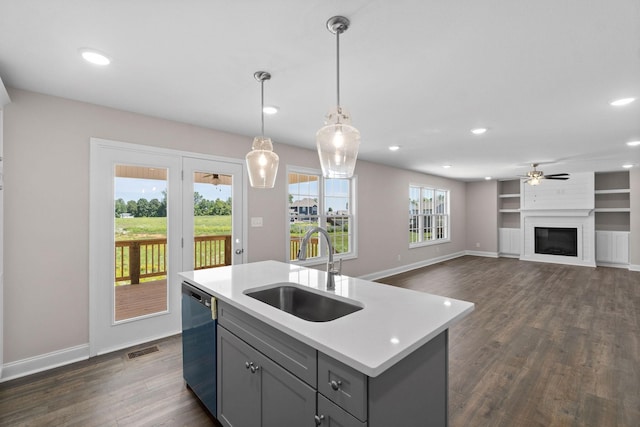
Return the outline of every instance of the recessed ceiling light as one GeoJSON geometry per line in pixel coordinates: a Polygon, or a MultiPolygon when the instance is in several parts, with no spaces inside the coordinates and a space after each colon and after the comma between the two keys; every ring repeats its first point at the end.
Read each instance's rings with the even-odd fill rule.
{"type": "Polygon", "coordinates": [[[446,164],[442,166],[443,168],[447,169],[452,167],[452,165],[448,164],[446,164]]]}
{"type": "Polygon", "coordinates": [[[83,59],[95,65],[105,66],[110,64],[111,60],[109,57],[102,53],[93,49],[81,48],[79,50],[83,59]]]}
{"type": "Polygon", "coordinates": [[[471,134],[472,133],[476,135],[480,135],[485,133],[489,129],[485,128],[475,128],[471,130],[471,134]]]}
{"type": "Polygon", "coordinates": [[[633,164],[626,164],[622,165],[622,167],[628,169],[633,167],[633,164]]]}
{"type": "Polygon", "coordinates": [[[401,148],[400,147],[399,145],[393,145],[388,147],[388,149],[391,151],[397,151],[401,148]]]}
{"type": "Polygon", "coordinates": [[[263,108],[263,112],[268,115],[272,115],[276,114],[279,110],[279,108],[275,106],[267,105],[266,104],[263,108]]]}
{"type": "Polygon", "coordinates": [[[633,141],[627,142],[628,147],[629,146],[640,146],[640,140],[635,140],[637,141],[633,141]]]}
{"type": "Polygon", "coordinates": [[[632,98],[624,98],[615,100],[611,102],[610,101],[610,105],[615,106],[624,106],[629,104],[635,101],[636,98],[630,97],[632,98]]]}
{"type": "Polygon", "coordinates": [[[491,176],[487,176],[483,179],[487,180],[487,181],[492,179],[492,177],[491,176]]]}

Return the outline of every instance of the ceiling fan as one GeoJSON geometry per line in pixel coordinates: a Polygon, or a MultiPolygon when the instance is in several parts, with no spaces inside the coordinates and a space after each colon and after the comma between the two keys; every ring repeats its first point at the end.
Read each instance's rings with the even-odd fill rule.
{"type": "Polygon", "coordinates": [[[525,183],[534,186],[539,184],[542,179],[563,180],[569,180],[569,173],[562,173],[545,175],[542,170],[537,170],[537,166],[540,165],[536,163],[531,164],[533,170],[528,172],[525,176],[521,176],[522,178],[526,178],[525,183]]]}

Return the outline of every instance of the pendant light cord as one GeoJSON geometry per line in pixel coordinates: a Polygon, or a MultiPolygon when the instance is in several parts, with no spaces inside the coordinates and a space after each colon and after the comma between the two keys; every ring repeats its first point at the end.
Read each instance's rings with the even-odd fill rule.
{"type": "Polygon", "coordinates": [[[264,87],[264,79],[262,79],[260,83],[261,83],[261,136],[264,137],[264,87]]]}
{"type": "Polygon", "coordinates": [[[338,110],[340,110],[340,40],[339,42],[341,30],[337,30],[339,31],[336,31],[336,46],[337,58],[336,63],[337,67],[337,102],[338,110]]]}

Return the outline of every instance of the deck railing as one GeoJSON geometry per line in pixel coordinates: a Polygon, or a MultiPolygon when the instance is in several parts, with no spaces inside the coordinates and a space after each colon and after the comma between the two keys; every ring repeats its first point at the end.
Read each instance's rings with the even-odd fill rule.
{"type": "MultiPolygon", "coordinates": [[[[307,258],[318,257],[318,237],[311,237],[309,241],[307,248],[307,258]]],[[[300,245],[302,238],[292,237],[290,241],[290,260],[295,260],[298,256],[298,252],[300,248],[300,245]]]]}
{"type": "MultiPolygon", "coordinates": [[[[143,279],[166,276],[167,272],[167,238],[152,239],[121,241],[115,242],[114,261],[116,282],[129,282],[137,285],[143,279]]],[[[194,270],[218,267],[231,264],[232,252],[231,235],[217,235],[215,236],[195,236],[194,241],[194,270]]],[[[290,241],[290,260],[297,259],[301,239],[293,236],[290,241]]],[[[310,238],[307,256],[309,258],[318,256],[318,238],[310,238]]]]}
{"type": "MultiPolygon", "coordinates": [[[[139,284],[141,279],[166,276],[167,270],[167,252],[166,248],[167,242],[166,238],[137,240],[125,241],[117,241],[115,245],[114,259],[115,271],[115,282],[121,282],[130,281],[131,284],[139,284]]],[[[198,236],[194,238],[194,269],[212,268],[231,264],[231,235],[220,235],[218,236],[198,236]]]]}

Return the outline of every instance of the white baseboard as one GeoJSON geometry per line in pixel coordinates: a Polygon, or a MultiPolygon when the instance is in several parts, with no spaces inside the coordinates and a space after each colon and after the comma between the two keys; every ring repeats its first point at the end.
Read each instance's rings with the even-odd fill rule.
{"type": "Polygon", "coordinates": [[[499,256],[500,255],[496,252],[480,251],[470,251],[469,250],[465,251],[465,255],[482,257],[498,258],[499,256]]]}
{"type": "Polygon", "coordinates": [[[620,268],[632,270],[631,269],[629,264],[627,264],[611,263],[598,261],[597,260],[596,265],[599,267],[603,267],[620,268]]]}
{"type": "Polygon", "coordinates": [[[640,265],[629,264],[628,267],[629,270],[632,271],[636,272],[640,272],[640,265]]]}
{"type": "Polygon", "coordinates": [[[374,280],[399,274],[416,269],[435,264],[463,256],[467,254],[465,251],[455,253],[434,258],[389,269],[360,276],[358,278],[365,280],[374,280]]]}
{"type": "MultiPolygon", "coordinates": [[[[4,364],[1,371],[0,383],[55,368],[80,361],[89,359],[90,355],[90,348],[88,343],[76,346],[4,364]]],[[[143,339],[128,343],[101,351],[100,354],[116,351],[165,338],[180,333],[180,330],[176,330],[156,336],[148,337],[143,339]]]]}
{"type": "Polygon", "coordinates": [[[2,371],[2,375],[0,382],[3,382],[32,374],[88,359],[89,357],[89,344],[85,344],[48,353],[4,364],[2,371]]]}
{"type": "Polygon", "coordinates": [[[520,255],[519,254],[505,253],[499,253],[499,257],[509,258],[520,259],[520,255]]]}

